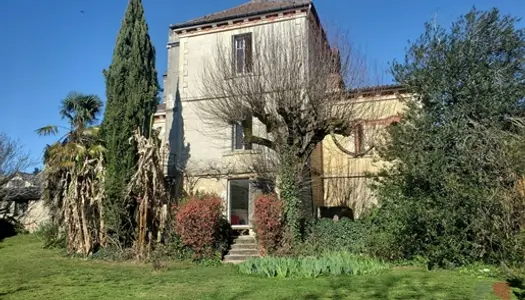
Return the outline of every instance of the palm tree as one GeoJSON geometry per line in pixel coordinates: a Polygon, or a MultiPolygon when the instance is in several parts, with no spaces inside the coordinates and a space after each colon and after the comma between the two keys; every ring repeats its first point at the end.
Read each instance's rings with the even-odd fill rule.
{"type": "Polygon", "coordinates": [[[38,135],[57,135],[60,129],[64,129],[68,132],[60,138],[55,144],[46,146],[44,157],[44,163],[59,168],[62,164],[55,159],[61,160],[68,166],[68,162],[72,162],[75,155],[86,146],[91,146],[98,138],[99,127],[95,126],[91,126],[97,121],[97,115],[101,113],[102,102],[98,96],[94,95],[87,95],[76,92],[71,92],[61,101],[60,116],[68,121],[69,127],[65,127],[54,125],[45,126],[37,130],[38,135]],[[74,149],[79,146],[81,148],[74,149]]]}
{"type": "Polygon", "coordinates": [[[99,135],[99,127],[94,126],[102,107],[102,102],[98,96],[71,92],[62,101],[59,113],[62,118],[67,120],[69,127],[62,127],[54,125],[48,125],[37,130],[38,135],[57,135],[60,129],[68,130],[56,143],[47,146],[44,152],[46,187],[45,197],[54,214],[54,220],[61,230],[60,232],[67,237],[66,243],[69,252],[90,255],[97,244],[105,244],[105,232],[103,220],[103,182],[104,178],[103,157],[104,150],[99,135]]]}

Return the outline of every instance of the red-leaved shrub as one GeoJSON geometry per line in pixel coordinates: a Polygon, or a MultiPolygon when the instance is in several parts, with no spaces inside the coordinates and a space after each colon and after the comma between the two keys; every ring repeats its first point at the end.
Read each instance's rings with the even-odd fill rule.
{"type": "Polygon", "coordinates": [[[193,196],[186,202],[179,207],[176,216],[175,232],[180,236],[184,245],[192,249],[195,253],[197,258],[209,257],[213,254],[214,248],[219,241],[220,235],[222,217],[222,199],[215,195],[205,195],[201,198],[193,196]]]}
{"type": "Polygon", "coordinates": [[[266,194],[258,197],[255,201],[255,209],[254,211],[257,239],[260,249],[262,255],[271,254],[275,252],[279,247],[280,242],[283,235],[284,227],[284,221],[283,202],[274,194],[266,194]]]}

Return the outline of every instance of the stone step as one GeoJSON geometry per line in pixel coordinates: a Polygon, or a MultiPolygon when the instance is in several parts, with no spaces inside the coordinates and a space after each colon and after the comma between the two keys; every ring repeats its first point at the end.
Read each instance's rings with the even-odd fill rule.
{"type": "Polygon", "coordinates": [[[231,249],[228,253],[228,255],[232,255],[251,256],[258,256],[258,254],[259,254],[257,249],[231,249]]]}
{"type": "Polygon", "coordinates": [[[233,255],[229,254],[225,256],[223,262],[225,263],[229,263],[238,264],[244,262],[247,258],[254,257],[259,257],[259,255],[258,254],[254,255],[233,255]]]}
{"type": "Polygon", "coordinates": [[[231,263],[236,264],[244,262],[248,257],[259,257],[258,247],[257,242],[254,236],[242,235],[234,239],[233,243],[229,252],[224,258],[223,263],[231,263]]]}
{"type": "Polygon", "coordinates": [[[235,239],[234,238],[233,244],[256,244],[256,242],[255,238],[251,237],[252,238],[243,238],[239,237],[235,239]]]}
{"type": "Polygon", "coordinates": [[[255,237],[251,235],[241,235],[239,236],[238,236],[234,239],[239,240],[255,240],[255,237]]]}
{"type": "Polygon", "coordinates": [[[257,250],[258,248],[257,244],[255,243],[241,243],[235,244],[235,243],[231,245],[231,249],[248,249],[252,249],[257,250]]]}
{"type": "Polygon", "coordinates": [[[224,257],[223,263],[236,264],[234,265],[239,264],[240,264],[244,262],[244,260],[229,260],[225,258],[224,257]]]}

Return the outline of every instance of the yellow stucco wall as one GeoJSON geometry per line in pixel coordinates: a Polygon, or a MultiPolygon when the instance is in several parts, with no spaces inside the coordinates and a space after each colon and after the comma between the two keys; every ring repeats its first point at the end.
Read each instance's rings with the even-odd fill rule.
{"type": "MultiPolygon", "coordinates": [[[[377,152],[373,150],[361,157],[350,156],[339,149],[334,142],[332,136],[327,136],[322,143],[322,182],[323,198],[321,202],[317,198],[318,206],[332,207],[337,206],[345,206],[353,209],[355,217],[358,217],[377,202],[369,186],[373,179],[366,176],[379,171],[384,164],[377,156],[377,152]]],[[[347,101],[354,101],[355,108],[363,122],[364,142],[364,149],[369,149],[382,143],[387,142],[384,129],[390,122],[398,120],[402,116],[405,105],[402,99],[407,99],[407,95],[391,92],[385,94],[379,92],[359,96],[347,101]]],[[[335,136],[336,140],[347,150],[352,152],[356,151],[355,135],[347,137],[335,136]]]]}

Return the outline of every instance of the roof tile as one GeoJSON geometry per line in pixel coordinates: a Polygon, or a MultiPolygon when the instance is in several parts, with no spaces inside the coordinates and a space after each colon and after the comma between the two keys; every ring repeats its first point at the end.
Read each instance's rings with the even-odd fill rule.
{"type": "Polygon", "coordinates": [[[201,17],[170,26],[174,29],[186,27],[232,19],[245,16],[277,11],[307,6],[313,2],[310,0],[261,0],[257,1],[251,1],[235,7],[226,10],[201,17]]]}

